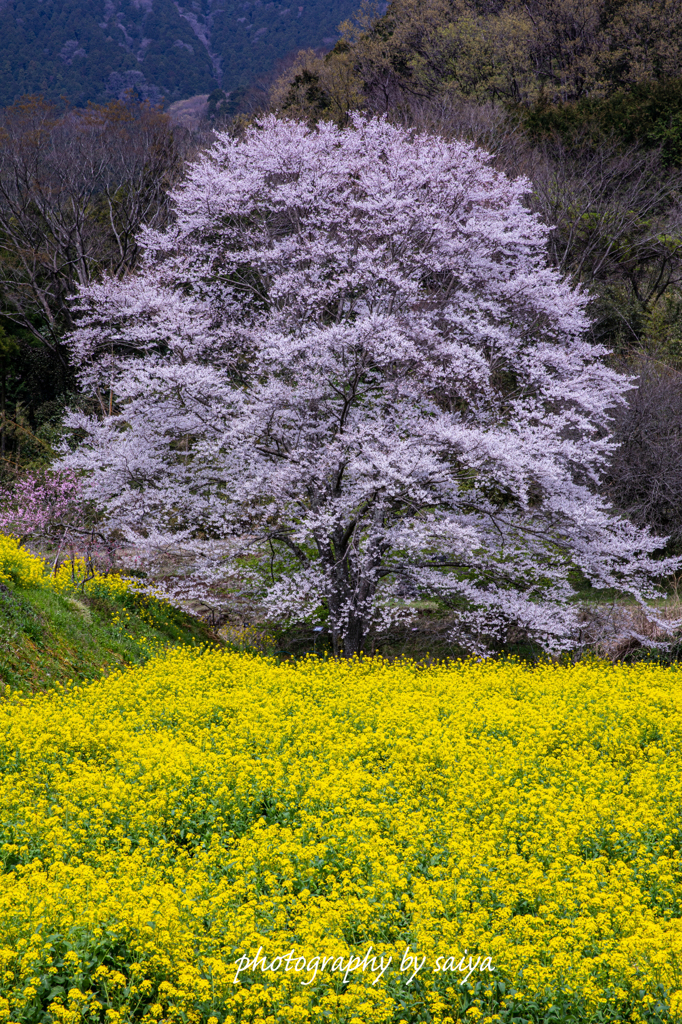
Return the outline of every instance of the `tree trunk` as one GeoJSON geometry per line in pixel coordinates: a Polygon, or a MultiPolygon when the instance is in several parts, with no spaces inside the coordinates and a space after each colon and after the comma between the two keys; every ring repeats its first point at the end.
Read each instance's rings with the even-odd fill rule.
{"type": "Polygon", "coordinates": [[[361,653],[364,637],[364,620],[362,615],[357,613],[351,603],[350,588],[344,579],[336,582],[328,596],[333,652],[334,656],[349,658],[361,653]],[[343,615],[340,610],[346,607],[351,604],[350,611],[343,615]]]}
{"type": "Polygon", "coordinates": [[[343,653],[346,658],[350,658],[360,653],[362,649],[364,634],[363,622],[362,617],[351,614],[349,618],[346,632],[343,638],[343,653]]]}

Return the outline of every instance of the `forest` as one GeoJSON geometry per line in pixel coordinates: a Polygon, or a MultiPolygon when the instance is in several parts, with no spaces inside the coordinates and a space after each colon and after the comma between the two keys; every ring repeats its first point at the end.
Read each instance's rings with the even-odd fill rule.
{"type": "Polygon", "coordinates": [[[232,94],[256,86],[262,93],[279,65],[303,46],[330,47],[338,37],[337,25],[354,10],[353,0],[333,0],[329,4],[313,0],[290,6],[283,0],[231,0],[225,3],[211,0],[177,3],[166,0],[146,0],[142,3],[115,0],[14,0],[0,5],[0,35],[3,44],[0,59],[0,105],[8,105],[24,95],[38,94],[55,103],[66,102],[79,106],[122,98],[129,89],[153,103],[167,103],[219,89],[232,94]]]}

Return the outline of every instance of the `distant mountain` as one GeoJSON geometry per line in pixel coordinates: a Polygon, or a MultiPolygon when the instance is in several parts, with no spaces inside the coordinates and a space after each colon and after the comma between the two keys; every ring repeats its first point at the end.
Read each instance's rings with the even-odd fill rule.
{"type": "Polygon", "coordinates": [[[133,87],[145,99],[169,102],[212,91],[218,87],[228,93],[246,86],[270,71],[285,55],[302,48],[330,47],[338,36],[338,25],[360,5],[355,0],[181,0],[0,0],[0,107],[27,93],[41,93],[52,100],[64,96],[74,104],[118,98],[133,87]]]}

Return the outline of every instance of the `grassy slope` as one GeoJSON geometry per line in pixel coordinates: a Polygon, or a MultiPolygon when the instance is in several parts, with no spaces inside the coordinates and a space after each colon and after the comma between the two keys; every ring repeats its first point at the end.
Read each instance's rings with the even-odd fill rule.
{"type": "Polygon", "coordinates": [[[202,622],[173,608],[130,595],[107,597],[74,594],[62,595],[43,588],[21,588],[8,583],[0,586],[0,685],[32,693],[49,688],[54,681],[81,680],[98,677],[111,669],[146,661],[151,647],[173,643],[199,644],[215,642],[216,638],[202,622]]]}

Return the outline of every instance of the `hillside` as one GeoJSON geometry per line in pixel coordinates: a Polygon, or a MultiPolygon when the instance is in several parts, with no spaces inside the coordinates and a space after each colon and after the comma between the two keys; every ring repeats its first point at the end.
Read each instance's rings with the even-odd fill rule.
{"type": "Polygon", "coordinates": [[[248,85],[261,75],[270,73],[279,60],[300,48],[333,45],[339,23],[355,9],[356,0],[306,0],[289,6],[287,0],[265,3],[260,0],[197,0],[175,4],[172,0],[0,0],[0,35],[3,52],[0,61],[0,106],[9,104],[26,93],[42,93],[53,100],[65,96],[71,103],[100,102],[119,97],[132,87],[145,99],[170,102],[220,87],[227,92],[248,85]]]}
{"type": "Polygon", "coordinates": [[[118,575],[83,576],[84,563],[76,561],[74,578],[70,562],[65,563],[55,576],[48,572],[44,563],[10,537],[0,534],[0,685],[5,696],[11,691],[30,693],[45,691],[58,681],[81,682],[129,665],[143,663],[154,653],[177,643],[185,648],[218,643],[217,637],[202,622],[163,601],[148,596],[118,575]]]}

